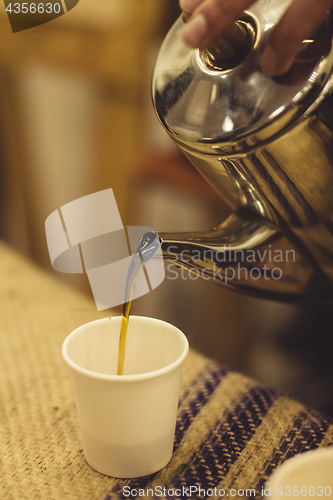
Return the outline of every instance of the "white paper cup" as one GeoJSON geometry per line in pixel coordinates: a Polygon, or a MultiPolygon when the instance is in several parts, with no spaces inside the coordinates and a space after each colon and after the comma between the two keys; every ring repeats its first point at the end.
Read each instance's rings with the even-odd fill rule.
{"type": "Polygon", "coordinates": [[[315,499],[320,497],[323,499],[333,499],[333,447],[327,447],[310,451],[297,455],[286,461],[274,471],[265,486],[264,491],[264,498],[272,500],[276,500],[299,497],[301,499],[315,499]]]}
{"type": "Polygon", "coordinates": [[[78,417],[86,460],[94,469],[103,474],[121,478],[133,478],[151,474],[163,468],[169,461],[172,455],[181,376],[182,363],[188,353],[188,342],[184,334],[177,328],[162,321],[150,318],[130,316],[127,338],[124,369],[124,375],[118,377],[117,372],[118,351],[121,317],[106,318],[86,324],[73,331],[64,342],[62,350],[64,359],[70,368],[78,417]]]}

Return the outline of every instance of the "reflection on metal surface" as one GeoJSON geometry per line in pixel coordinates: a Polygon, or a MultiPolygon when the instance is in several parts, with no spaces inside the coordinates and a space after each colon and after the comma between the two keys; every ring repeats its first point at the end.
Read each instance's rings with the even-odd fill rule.
{"type": "Polygon", "coordinates": [[[203,52],[186,47],[181,40],[183,20],[179,19],[166,37],[157,60],[153,80],[153,101],[159,119],[170,135],[204,177],[234,209],[240,215],[205,235],[184,234],[178,237],[178,248],[209,246],[212,237],[217,245],[223,245],[237,235],[248,244],[248,249],[260,247],[273,240],[276,248],[288,242],[297,252],[297,260],[285,267],[286,280],[252,280],[244,284],[241,279],[227,285],[252,293],[261,290],[276,296],[333,296],[333,80],[332,19],[329,15],[314,35],[307,39],[288,73],[274,79],[262,74],[260,60],[270,32],[290,3],[290,0],[259,0],[246,14],[255,33],[250,48],[246,45],[247,35],[240,22],[232,27],[230,33],[217,43],[218,48],[205,50],[206,60],[202,56],[203,52]]]}

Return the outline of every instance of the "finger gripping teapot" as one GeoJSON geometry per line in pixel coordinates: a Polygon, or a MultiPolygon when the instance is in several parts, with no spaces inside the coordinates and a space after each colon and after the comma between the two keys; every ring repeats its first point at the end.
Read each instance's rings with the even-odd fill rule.
{"type": "Polygon", "coordinates": [[[270,33],[291,1],[261,0],[253,6],[225,33],[211,46],[203,50],[189,48],[182,43],[181,36],[186,17],[181,16],[168,33],[156,61],[152,84],[153,102],[158,118],[173,140],[197,169],[233,209],[233,214],[212,231],[193,233],[160,233],[164,258],[178,266],[194,270],[203,277],[243,292],[276,299],[333,298],[333,79],[332,18],[328,15],[322,25],[312,37],[305,40],[292,67],[285,75],[274,78],[265,75],[260,68],[260,59],[270,33]]]}

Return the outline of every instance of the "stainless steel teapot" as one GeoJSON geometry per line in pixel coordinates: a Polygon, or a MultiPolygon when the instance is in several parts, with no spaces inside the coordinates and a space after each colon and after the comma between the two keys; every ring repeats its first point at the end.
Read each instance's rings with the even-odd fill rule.
{"type": "Polygon", "coordinates": [[[152,84],[153,102],[158,118],[171,137],[197,169],[234,210],[234,214],[212,231],[193,233],[160,233],[164,258],[201,275],[205,279],[212,279],[231,288],[248,293],[272,298],[290,300],[304,297],[331,298],[333,293],[333,79],[332,18],[328,15],[323,24],[311,38],[305,41],[291,69],[284,76],[273,78],[265,75],[260,68],[260,59],[270,32],[290,2],[285,0],[259,0],[218,40],[205,50],[191,49],[183,44],[180,36],[187,17],[181,16],[168,33],[157,58],[152,84]]]}

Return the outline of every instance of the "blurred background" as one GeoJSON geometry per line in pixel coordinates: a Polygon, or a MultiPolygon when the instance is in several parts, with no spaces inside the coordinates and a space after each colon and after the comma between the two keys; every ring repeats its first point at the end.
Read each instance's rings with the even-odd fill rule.
{"type": "MultiPolygon", "coordinates": [[[[45,237],[45,219],[55,210],[74,199],[108,188],[113,188],[124,225],[152,226],[157,230],[200,230],[213,228],[228,216],[228,208],[196,172],[173,144],[157,121],[151,105],[150,80],[155,57],[166,32],[180,13],[177,0],[80,0],[79,4],[65,15],[47,24],[13,34],[2,1],[0,7],[0,233],[1,239],[61,279],[91,295],[86,275],[67,275],[55,273],[51,267],[45,237]]],[[[331,312],[327,307],[297,306],[255,299],[237,294],[202,280],[194,280],[185,273],[176,280],[169,278],[153,292],[133,302],[133,314],[149,315],[172,322],[186,333],[192,347],[236,370],[243,371],[286,394],[295,397],[327,414],[333,414],[333,371],[331,359],[333,344],[331,312]]]]}

